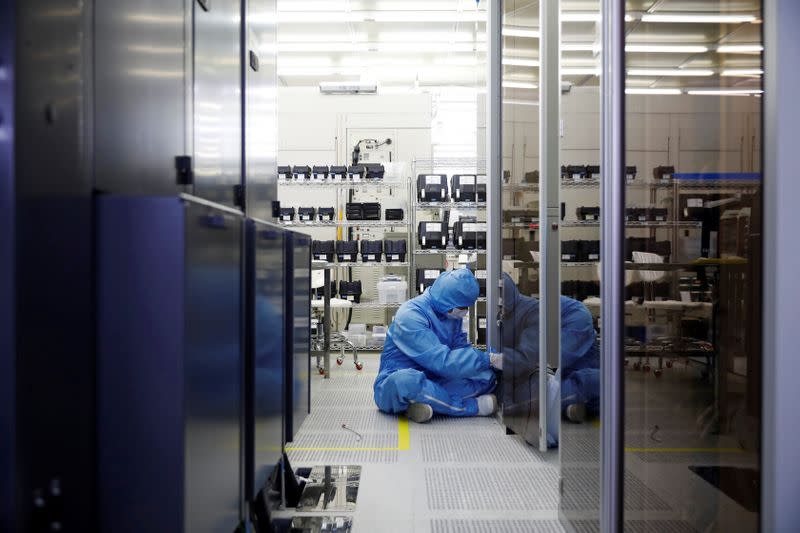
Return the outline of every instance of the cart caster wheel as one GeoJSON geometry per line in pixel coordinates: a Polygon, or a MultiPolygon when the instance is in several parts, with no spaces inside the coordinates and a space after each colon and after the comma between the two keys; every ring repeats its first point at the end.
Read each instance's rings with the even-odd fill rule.
{"type": "Polygon", "coordinates": [[[361,361],[357,361],[356,363],[355,361],[355,366],[357,370],[361,371],[363,368],[363,364],[361,361]]]}
{"type": "Polygon", "coordinates": [[[668,368],[672,368],[673,366],[673,362],[671,361],[667,361],[666,363],[666,367],[668,368]]]}
{"type": "Polygon", "coordinates": [[[636,362],[636,363],[633,364],[633,369],[637,371],[641,369],[641,363],[636,362]]]}
{"type": "Polygon", "coordinates": [[[325,369],[323,368],[318,368],[318,371],[320,375],[324,375],[325,373],[325,369]]]}
{"type": "Polygon", "coordinates": [[[343,364],[344,360],[343,358],[337,358],[336,361],[337,365],[340,366],[343,364]]]}
{"type": "Polygon", "coordinates": [[[661,369],[655,369],[653,372],[656,377],[659,378],[662,376],[663,372],[661,369]]]}
{"type": "Polygon", "coordinates": [[[651,368],[650,365],[645,364],[642,368],[642,371],[645,372],[649,372],[651,368]]]}

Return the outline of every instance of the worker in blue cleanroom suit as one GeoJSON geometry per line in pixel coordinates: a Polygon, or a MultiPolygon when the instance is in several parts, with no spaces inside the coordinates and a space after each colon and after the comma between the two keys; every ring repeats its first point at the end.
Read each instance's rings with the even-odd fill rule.
{"type": "Polygon", "coordinates": [[[484,416],[493,414],[497,408],[497,398],[491,393],[495,387],[496,379],[492,366],[494,361],[502,360],[499,353],[490,354],[472,347],[463,331],[463,319],[478,297],[479,284],[469,269],[459,269],[441,274],[432,286],[421,295],[403,304],[397,313],[388,331],[381,359],[379,373],[374,384],[374,399],[379,409],[388,413],[407,413],[408,417],[417,422],[426,422],[436,413],[454,416],[484,416]]]}
{"type": "MultiPolygon", "coordinates": [[[[561,413],[568,419],[575,422],[583,421],[587,412],[595,414],[599,407],[599,353],[591,314],[581,302],[561,295],[560,301],[561,313],[561,355],[560,366],[554,380],[550,380],[548,404],[556,405],[558,393],[550,389],[559,387],[560,381],[561,413]]],[[[531,397],[536,395],[538,374],[532,384],[530,378],[538,368],[539,354],[539,299],[522,295],[510,277],[504,273],[504,318],[502,332],[503,365],[507,370],[513,366],[515,376],[521,377],[528,385],[514,386],[515,402],[530,402],[531,397]]],[[[557,441],[557,419],[548,421],[548,427],[554,429],[547,439],[554,445],[557,441]]],[[[560,412],[556,408],[549,412],[560,412]]]]}

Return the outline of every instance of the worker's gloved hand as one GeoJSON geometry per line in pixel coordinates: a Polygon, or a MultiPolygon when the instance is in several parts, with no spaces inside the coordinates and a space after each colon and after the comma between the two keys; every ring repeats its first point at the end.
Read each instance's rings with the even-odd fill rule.
{"type": "Polygon", "coordinates": [[[490,363],[491,367],[502,372],[503,368],[503,354],[500,352],[496,352],[492,351],[489,353],[490,363]]]}

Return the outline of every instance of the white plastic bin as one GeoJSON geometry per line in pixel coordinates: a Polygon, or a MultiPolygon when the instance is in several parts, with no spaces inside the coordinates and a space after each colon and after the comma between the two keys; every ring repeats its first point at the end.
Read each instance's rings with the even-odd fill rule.
{"type": "Polygon", "coordinates": [[[377,285],[379,303],[384,304],[389,304],[402,303],[406,301],[407,297],[408,286],[405,280],[398,278],[383,278],[377,285]]]}

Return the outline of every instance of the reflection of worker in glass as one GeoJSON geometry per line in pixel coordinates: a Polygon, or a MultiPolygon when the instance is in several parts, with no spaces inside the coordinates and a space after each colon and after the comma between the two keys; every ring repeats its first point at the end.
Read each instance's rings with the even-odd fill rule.
{"type": "Polygon", "coordinates": [[[463,331],[463,319],[478,297],[479,285],[473,274],[468,269],[459,269],[442,274],[425,293],[405,303],[399,310],[388,331],[381,359],[380,369],[374,385],[374,399],[380,410],[390,413],[407,412],[408,417],[417,422],[429,421],[434,412],[454,416],[485,416],[495,413],[498,399],[491,393],[495,387],[496,379],[492,367],[492,359],[497,360],[500,354],[490,354],[472,347],[463,331]]]}
{"type": "MultiPolygon", "coordinates": [[[[561,315],[561,355],[560,366],[554,384],[558,385],[558,378],[560,373],[561,410],[564,416],[574,422],[582,422],[588,414],[596,414],[599,407],[599,353],[591,314],[581,302],[561,295],[560,301],[561,315]]],[[[510,276],[504,273],[504,303],[503,352],[507,369],[514,365],[515,374],[530,376],[538,369],[539,359],[539,299],[521,295],[510,276]]]]}

